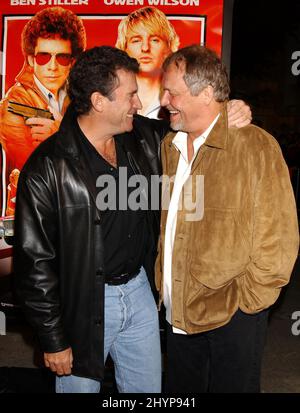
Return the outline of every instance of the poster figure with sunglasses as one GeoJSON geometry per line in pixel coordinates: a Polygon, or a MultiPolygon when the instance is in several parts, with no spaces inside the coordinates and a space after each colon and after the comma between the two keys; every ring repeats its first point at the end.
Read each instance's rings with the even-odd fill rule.
{"type": "MultiPolygon", "coordinates": [[[[14,170],[21,170],[25,162],[34,149],[43,141],[58,130],[60,122],[69,102],[65,88],[68,75],[74,60],[85,48],[86,42],[85,28],[80,18],[71,11],[60,7],[50,7],[37,12],[26,24],[22,32],[21,45],[24,58],[24,63],[20,72],[16,77],[16,83],[9,89],[1,103],[0,112],[0,140],[6,154],[7,171],[8,175],[14,170]],[[43,109],[35,114],[35,109],[43,109]],[[20,108],[23,114],[17,113],[20,108]],[[45,113],[46,117],[42,117],[45,113]]],[[[14,212],[10,209],[10,215],[14,212]]]]}

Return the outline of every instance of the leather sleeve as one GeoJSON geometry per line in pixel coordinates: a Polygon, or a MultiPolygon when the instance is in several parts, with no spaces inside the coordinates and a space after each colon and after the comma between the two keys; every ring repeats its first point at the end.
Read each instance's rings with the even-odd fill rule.
{"type": "Polygon", "coordinates": [[[41,347],[44,352],[57,352],[66,349],[69,345],[65,337],[63,328],[59,286],[59,264],[56,251],[58,247],[57,242],[57,207],[50,181],[47,177],[47,169],[44,167],[44,172],[27,175],[25,171],[21,172],[18,186],[15,225],[14,267],[17,295],[29,321],[36,330],[40,341],[41,347]]]}

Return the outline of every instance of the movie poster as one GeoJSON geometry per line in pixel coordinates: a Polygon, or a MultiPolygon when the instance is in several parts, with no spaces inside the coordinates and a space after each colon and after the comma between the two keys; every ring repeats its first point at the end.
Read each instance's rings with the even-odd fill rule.
{"type": "Polygon", "coordinates": [[[143,76],[138,77],[139,93],[143,106],[142,115],[160,118],[159,95],[159,80],[161,64],[166,55],[178,48],[193,44],[201,44],[212,48],[221,56],[224,0],[1,0],[0,22],[1,44],[1,93],[0,116],[0,171],[1,175],[0,198],[1,217],[0,236],[0,275],[10,271],[12,249],[5,242],[3,236],[3,227],[6,236],[11,235],[19,173],[27,158],[39,144],[57,130],[64,112],[68,104],[66,89],[67,76],[76,56],[74,51],[101,45],[110,45],[122,48],[139,61],[143,76]],[[156,79],[147,90],[142,79],[148,76],[153,80],[153,73],[156,73],[156,79]],[[60,32],[73,32],[75,40],[61,40],[60,32]],[[54,28],[56,23],[61,26],[53,38],[48,32],[51,23],[54,28]],[[69,11],[61,24],[59,16],[63,9],[69,11]]]}

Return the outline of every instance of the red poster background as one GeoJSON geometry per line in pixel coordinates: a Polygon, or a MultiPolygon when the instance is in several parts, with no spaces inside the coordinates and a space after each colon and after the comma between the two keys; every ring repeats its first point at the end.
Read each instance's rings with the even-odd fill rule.
{"type": "MultiPolygon", "coordinates": [[[[5,75],[5,85],[2,89],[2,95],[14,82],[14,78],[22,66],[23,58],[20,46],[20,35],[23,27],[30,17],[43,8],[53,6],[57,4],[71,10],[82,17],[87,34],[87,48],[97,45],[114,45],[117,35],[117,26],[123,16],[139,8],[150,4],[150,0],[144,0],[142,5],[136,0],[137,6],[117,5],[105,5],[103,0],[86,0],[87,5],[65,6],[71,0],[51,0],[45,1],[35,0],[35,5],[18,5],[12,6],[13,3],[25,4],[27,0],[1,0],[1,11],[2,15],[0,20],[1,46],[2,51],[6,50],[2,71],[5,75]],[[4,20],[8,27],[2,27],[4,20]],[[48,3],[40,7],[41,3],[48,3]],[[13,18],[21,20],[11,20],[13,18]]],[[[223,0],[191,0],[190,3],[199,3],[199,5],[186,5],[156,6],[170,18],[180,39],[180,47],[195,43],[200,43],[201,22],[188,20],[188,18],[204,18],[204,44],[208,47],[212,48],[221,56],[223,11],[223,0]]],[[[113,0],[106,0],[111,4],[113,0]]]]}
{"type": "MultiPolygon", "coordinates": [[[[125,15],[139,8],[151,5],[155,7],[154,3],[172,3],[173,0],[86,0],[1,0],[0,19],[0,41],[2,56],[1,79],[1,98],[15,82],[15,77],[19,72],[23,64],[24,58],[21,51],[20,38],[22,30],[27,21],[38,11],[44,8],[54,6],[60,6],[71,10],[82,18],[87,34],[87,48],[97,45],[114,45],[117,37],[117,28],[120,21],[125,15]],[[87,3],[80,5],[69,5],[73,3],[87,3]],[[135,5],[126,5],[126,3],[137,3],[135,5]],[[117,5],[112,3],[125,3],[117,5]]],[[[224,0],[177,0],[185,5],[160,5],[156,7],[165,13],[172,23],[180,39],[180,47],[195,43],[205,45],[213,49],[221,56],[224,0]]],[[[0,237],[0,276],[10,273],[11,268],[11,249],[0,237]]],[[[0,171],[1,175],[0,198],[0,215],[4,216],[5,206],[5,194],[7,186],[7,177],[8,171],[4,171],[2,167],[3,161],[3,151],[0,147],[0,171]]]]}
{"type": "MultiPolygon", "coordinates": [[[[24,17],[20,16],[20,20],[7,20],[7,36],[6,59],[4,71],[5,75],[5,92],[15,83],[15,77],[19,72],[23,64],[24,58],[21,51],[20,38],[22,30],[29,18],[25,20],[24,17]],[[10,53],[9,50],[14,50],[14,53],[10,53]]],[[[107,45],[114,46],[117,38],[117,28],[122,16],[117,19],[110,19],[110,17],[90,16],[88,20],[83,16],[81,16],[86,30],[87,38],[87,48],[102,45],[107,45]]],[[[201,29],[202,21],[178,20],[170,19],[180,39],[180,47],[183,47],[193,43],[200,44],[201,34],[201,29]]]]}

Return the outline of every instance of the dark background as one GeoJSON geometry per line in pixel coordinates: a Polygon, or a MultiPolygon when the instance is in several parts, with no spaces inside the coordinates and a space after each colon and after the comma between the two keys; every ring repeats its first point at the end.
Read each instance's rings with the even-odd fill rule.
{"type": "MultiPolygon", "coordinates": [[[[293,169],[300,166],[300,75],[296,76],[292,73],[292,65],[300,72],[300,57],[292,61],[292,54],[298,50],[300,55],[300,0],[235,0],[233,11],[232,42],[231,57],[231,83],[232,97],[245,100],[251,107],[253,115],[253,123],[267,130],[277,139],[281,146],[292,175],[293,169]]],[[[296,179],[295,173],[291,178],[296,179]]]]}

